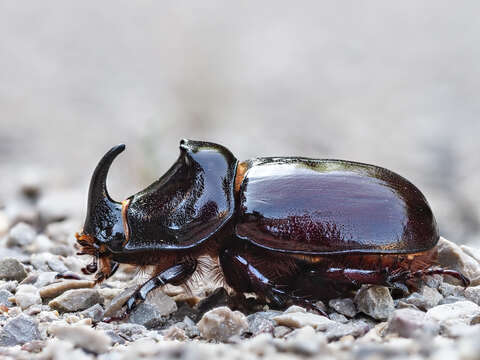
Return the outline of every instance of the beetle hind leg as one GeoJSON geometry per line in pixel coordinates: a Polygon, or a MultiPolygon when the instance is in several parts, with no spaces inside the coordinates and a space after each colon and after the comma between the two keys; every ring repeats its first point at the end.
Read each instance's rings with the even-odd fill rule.
{"type": "Polygon", "coordinates": [[[405,282],[409,280],[417,279],[432,275],[448,275],[453,277],[459,280],[463,283],[464,287],[468,287],[470,284],[470,280],[465,276],[461,273],[455,270],[439,268],[429,268],[425,269],[421,269],[416,271],[411,271],[407,270],[396,273],[391,274],[388,279],[389,283],[394,283],[405,282]]]}

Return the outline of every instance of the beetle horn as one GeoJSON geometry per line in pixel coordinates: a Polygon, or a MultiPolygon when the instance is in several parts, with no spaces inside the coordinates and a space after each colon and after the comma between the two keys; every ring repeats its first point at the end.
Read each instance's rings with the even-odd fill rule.
{"type": "Polygon", "coordinates": [[[106,222],[113,222],[118,218],[119,212],[121,209],[121,203],[112,200],[107,191],[106,182],[108,171],[113,161],[125,148],[125,144],[120,144],[110,149],[101,159],[95,169],[92,176],[89,189],[88,199],[87,214],[83,232],[87,234],[98,235],[98,230],[102,229],[106,222]]]}

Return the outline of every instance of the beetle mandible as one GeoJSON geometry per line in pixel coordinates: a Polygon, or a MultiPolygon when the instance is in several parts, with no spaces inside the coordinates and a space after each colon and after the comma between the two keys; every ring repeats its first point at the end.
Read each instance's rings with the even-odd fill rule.
{"type": "Polygon", "coordinates": [[[126,303],[127,315],[152,290],[166,284],[183,285],[197,269],[199,256],[207,255],[218,261],[225,282],[238,293],[252,292],[278,307],[293,303],[309,307],[316,301],[344,295],[364,284],[378,284],[408,292],[410,280],[433,274],[444,274],[456,277],[467,287],[470,281],[457,271],[435,267],[439,235],[436,220],[426,199],[414,185],[404,178],[384,168],[350,161],[293,157],[265,157],[239,162],[227,148],[217,144],[199,141],[181,140],[179,158],[165,174],[144,190],[120,202],[112,200],[106,188],[107,173],[115,157],[125,149],[124,145],[115,146],[103,156],[93,173],[89,189],[87,215],[83,229],[76,237],[82,254],[93,255],[94,261],[83,269],[86,274],[96,273],[97,283],[113,275],[121,262],[138,266],[154,265],[153,277],[143,284],[126,303]]]}

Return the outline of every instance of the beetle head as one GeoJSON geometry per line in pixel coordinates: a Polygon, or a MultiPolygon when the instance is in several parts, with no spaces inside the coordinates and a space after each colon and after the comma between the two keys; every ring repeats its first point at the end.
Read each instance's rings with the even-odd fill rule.
{"type": "Polygon", "coordinates": [[[126,148],[124,144],[113,147],[102,158],[95,169],[91,179],[88,198],[87,214],[83,230],[80,234],[76,234],[77,241],[81,250],[80,255],[88,254],[94,257],[93,262],[81,270],[88,275],[97,271],[97,262],[100,258],[101,268],[97,275],[97,283],[109,276],[113,265],[110,259],[112,254],[112,249],[116,248],[122,244],[125,240],[125,233],[122,218],[122,203],[112,200],[108,193],[106,186],[106,182],[107,176],[110,166],[115,158],[119,154],[126,148]]]}

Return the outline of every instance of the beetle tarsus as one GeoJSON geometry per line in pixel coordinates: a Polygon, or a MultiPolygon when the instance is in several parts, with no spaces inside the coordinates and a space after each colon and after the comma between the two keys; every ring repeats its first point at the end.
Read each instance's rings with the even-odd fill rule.
{"type": "Polygon", "coordinates": [[[404,283],[415,278],[419,279],[426,276],[437,275],[448,275],[453,277],[459,280],[463,283],[464,287],[468,287],[470,284],[470,280],[465,276],[461,273],[455,270],[439,268],[428,268],[415,271],[406,270],[399,272],[390,275],[387,281],[389,284],[393,284],[404,283]]]}

